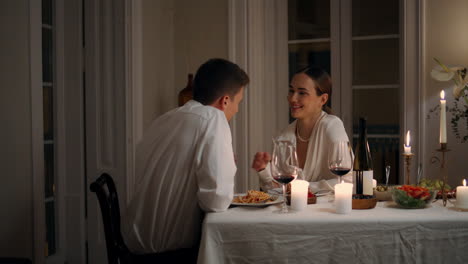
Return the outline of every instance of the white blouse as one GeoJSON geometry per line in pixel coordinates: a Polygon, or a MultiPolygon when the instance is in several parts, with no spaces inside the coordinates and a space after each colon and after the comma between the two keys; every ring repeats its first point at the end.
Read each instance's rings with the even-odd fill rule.
{"type": "MultiPolygon", "coordinates": [[[[331,173],[328,167],[328,153],[333,142],[342,141],[348,141],[348,137],[344,128],[342,121],[336,116],[328,114],[322,110],[321,115],[315,124],[309,139],[307,150],[306,159],[302,173],[302,178],[310,182],[309,187],[312,192],[316,192],[322,190],[333,190],[336,183],[338,183],[338,176],[331,173]]],[[[270,170],[270,163],[266,168],[258,173],[260,180],[260,184],[263,190],[267,190],[272,188],[272,184],[273,179],[270,170]]],[[[296,145],[296,136],[295,134],[297,121],[293,121],[282,133],[281,136],[287,138],[296,145]]],[[[345,182],[352,182],[352,172],[342,177],[345,182]]]]}
{"type": "Polygon", "coordinates": [[[232,201],[236,167],[233,154],[231,132],[224,112],[211,106],[206,106],[194,101],[190,101],[183,106],[166,113],[154,121],[137,147],[136,154],[136,172],[137,180],[133,198],[123,216],[122,231],[125,240],[128,246],[132,251],[142,253],[161,252],[175,249],[192,247],[198,243],[203,215],[202,210],[208,212],[217,212],[226,210],[232,201]]]}

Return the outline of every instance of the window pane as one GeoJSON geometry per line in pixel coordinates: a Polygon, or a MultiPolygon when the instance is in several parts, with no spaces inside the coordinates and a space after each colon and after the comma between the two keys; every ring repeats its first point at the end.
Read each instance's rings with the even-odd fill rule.
{"type": "Polygon", "coordinates": [[[53,47],[52,46],[52,30],[47,28],[43,28],[42,31],[42,55],[43,77],[43,82],[47,82],[51,83],[52,81],[52,60],[53,56],[52,51],[53,47]]]}
{"type": "Polygon", "coordinates": [[[52,0],[42,0],[42,22],[43,24],[52,25],[53,21],[52,20],[52,15],[53,11],[52,6],[52,0]]]}
{"type": "Polygon", "coordinates": [[[52,199],[51,201],[47,201],[45,206],[46,208],[46,224],[47,228],[46,233],[46,237],[47,249],[46,256],[52,255],[56,253],[56,245],[55,214],[55,203],[52,199]]]}
{"type": "Polygon", "coordinates": [[[55,189],[54,180],[54,144],[52,143],[48,143],[44,145],[44,162],[45,176],[45,197],[46,199],[54,196],[55,189]]]}
{"type": "Polygon", "coordinates": [[[290,78],[297,71],[310,65],[318,66],[330,73],[331,62],[330,55],[330,42],[322,42],[320,43],[294,44],[289,44],[289,68],[290,78]]]}
{"type": "Polygon", "coordinates": [[[54,135],[53,134],[53,126],[54,128],[53,119],[53,87],[51,86],[44,86],[43,89],[43,111],[44,125],[43,123],[44,131],[44,140],[52,140],[54,135]]]}
{"type": "Polygon", "coordinates": [[[399,134],[399,89],[360,89],[358,90],[353,90],[353,124],[354,130],[357,134],[358,123],[359,117],[367,117],[368,134],[399,134]]]}
{"type": "Polygon", "coordinates": [[[326,38],[330,37],[330,0],[288,0],[289,40],[305,39],[326,38]]]}
{"type": "Polygon", "coordinates": [[[361,89],[359,90],[353,90],[353,132],[356,136],[358,132],[358,123],[359,117],[367,117],[367,123],[369,139],[369,144],[373,161],[374,169],[374,178],[380,183],[385,182],[385,165],[391,165],[391,183],[395,183],[398,178],[399,154],[399,107],[399,89],[361,89]],[[374,138],[376,134],[381,136],[374,138]]]}
{"type": "Polygon", "coordinates": [[[383,0],[378,1],[374,0],[352,0],[352,8],[353,16],[352,20],[353,36],[382,35],[395,34],[399,34],[399,0],[383,0]]]}
{"type": "Polygon", "coordinates": [[[377,40],[357,40],[353,41],[353,85],[365,85],[388,84],[399,84],[399,39],[379,39],[377,40]]]}

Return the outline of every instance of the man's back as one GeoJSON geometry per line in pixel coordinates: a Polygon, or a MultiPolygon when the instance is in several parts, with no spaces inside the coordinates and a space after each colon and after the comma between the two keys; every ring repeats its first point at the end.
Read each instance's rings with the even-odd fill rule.
{"type": "Polygon", "coordinates": [[[205,106],[195,101],[191,101],[182,107],[172,110],[155,120],[137,148],[136,159],[136,174],[137,180],[134,195],[129,207],[124,216],[122,226],[124,237],[130,249],[140,253],[159,252],[180,248],[187,248],[196,245],[199,236],[202,213],[201,208],[206,211],[218,211],[225,210],[231,201],[234,181],[235,167],[232,149],[231,135],[228,123],[223,112],[211,106],[205,106]]]}

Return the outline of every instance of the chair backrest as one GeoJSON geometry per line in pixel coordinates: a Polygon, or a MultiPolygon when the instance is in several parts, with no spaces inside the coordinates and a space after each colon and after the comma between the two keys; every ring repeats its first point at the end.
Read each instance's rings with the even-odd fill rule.
{"type": "Polygon", "coordinates": [[[107,249],[108,260],[109,264],[116,264],[124,262],[130,257],[131,253],[125,244],[121,233],[120,224],[120,211],[118,197],[114,181],[111,176],[104,172],[99,178],[90,185],[90,190],[96,193],[99,202],[102,215],[107,249]]]}

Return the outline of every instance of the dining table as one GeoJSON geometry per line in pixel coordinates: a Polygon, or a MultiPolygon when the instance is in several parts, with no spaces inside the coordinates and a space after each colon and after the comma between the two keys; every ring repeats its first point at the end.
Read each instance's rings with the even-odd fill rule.
{"type": "Polygon", "coordinates": [[[233,206],[223,212],[207,213],[203,221],[198,263],[206,264],[241,263],[365,263],[468,263],[468,212],[455,209],[449,202],[445,208],[441,201],[436,201],[421,209],[404,209],[399,207],[392,201],[378,202],[374,209],[354,210],[347,214],[336,214],[334,203],[328,196],[318,198],[316,204],[310,204],[303,210],[282,214],[275,212],[280,208],[280,204],[265,206],[233,206]]]}

